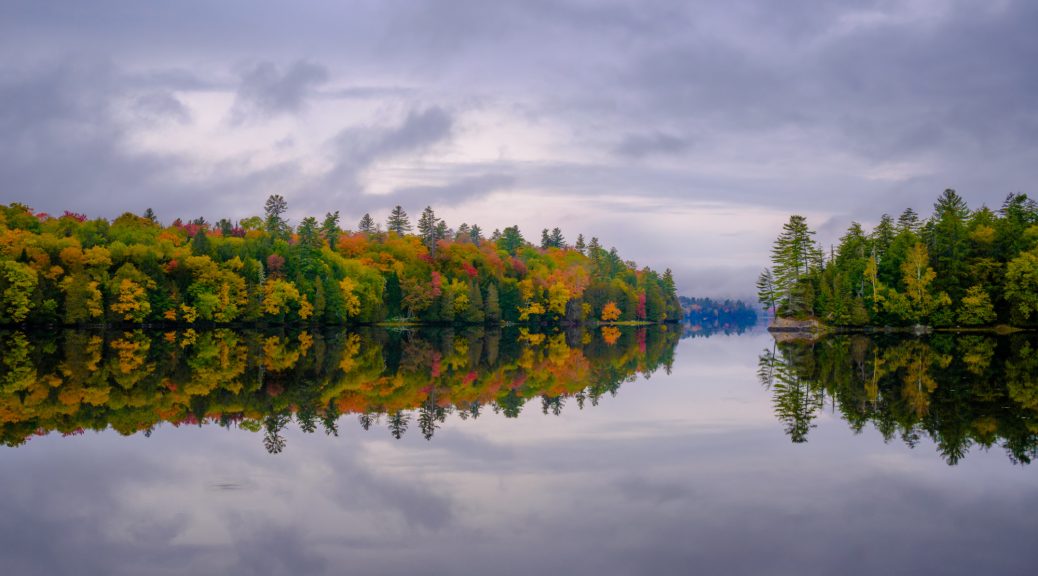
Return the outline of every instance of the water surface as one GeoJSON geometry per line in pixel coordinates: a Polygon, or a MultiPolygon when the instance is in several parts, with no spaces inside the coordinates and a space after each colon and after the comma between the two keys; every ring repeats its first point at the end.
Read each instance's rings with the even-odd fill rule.
{"type": "Polygon", "coordinates": [[[1030,573],[1038,527],[1031,515],[1038,507],[1034,458],[1038,425],[1038,346],[1034,338],[938,337],[925,340],[834,339],[814,344],[777,344],[764,332],[703,337],[701,331],[652,328],[534,333],[506,330],[329,333],[131,332],[0,335],[0,432],[7,447],[0,449],[0,556],[10,574],[405,574],[574,574],[1030,573]]]}

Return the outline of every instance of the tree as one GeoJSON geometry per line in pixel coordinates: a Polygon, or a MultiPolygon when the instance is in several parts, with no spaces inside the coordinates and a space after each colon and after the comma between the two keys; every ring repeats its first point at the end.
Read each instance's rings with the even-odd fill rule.
{"type": "Polygon", "coordinates": [[[515,256],[517,251],[526,243],[517,225],[505,228],[497,242],[498,248],[504,250],[510,255],[515,256]]]}
{"type": "Polygon", "coordinates": [[[550,235],[550,242],[552,247],[559,248],[565,248],[565,240],[562,233],[560,228],[554,227],[550,235]]]}
{"type": "Polygon", "coordinates": [[[543,228],[541,236],[541,243],[540,247],[543,249],[547,249],[552,247],[552,242],[548,228],[543,228]]]}
{"type": "Polygon", "coordinates": [[[401,206],[395,206],[387,220],[387,230],[395,233],[401,236],[411,231],[412,229],[408,216],[401,206]]]}
{"type": "Polygon", "coordinates": [[[1034,312],[1038,311],[1038,249],[1024,252],[1007,264],[1005,279],[1005,297],[1011,308],[1011,312],[1015,322],[1028,321],[1034,312]]]}
{"type": "Polygon", "coordinates": [[[897,232],[917,232],[919,228],[919,218],[917,213],[910,207],[905,209],[899,217],[897,223],[897,232]]]}
{"type": "Polygon", "coordinates": [[[39,281],[37,272],[29,266],[18,262],[3,260],[0,264],[0,323],[19,323],[26,319],[33,308],[32,296],[37,287],[39,281]]]}
{"type": "Polygon", "coordinates": [[[904,319],[916,322],[920,322],[928,317],[941,306],[950,305],[950,300],[946,294],[942,292],[935,297],[931,292],[930,285],[938,275],[929,265],[929,257],[925,245],[917,242],[909,252],[906,259],[902,265],[903,281],[910,308],[907,315],[902,312],[904,319]]]}
{"type": "Polygon", "coordinates": [[[478,247],[481,245],[482,239],[482,230],[479,226],[474,224],[470,230],[470,237],[472,242],[478,247]]]}
{"type": "Polygon", "coordinates": [[[758,300],[767,310],[774,311],[779,297],[775,284],[773,276],[769,268],[765,268],[759,276],[756,284],[758,300]]]}
{"type": "Polygon", "coordinates": [[[265,227],[269,235],[274,238],[282,238],[287,236],[288,224],[284,217],[284,215],[287,210],[287,202],[281,195],[275,194],[269,196],[265,204],[265,227]]]}
{"type": "Polygon", "coordinates": [[[585,240],[583,234],[578,234],[577,240],[574,247],[579,254],[586,254],[586,245],[585,240]]]}
{"type": "Polygon", "coordinates": [[[431,256],[435,257],[436,244],[437,238],[437,227],[438,221],[432,208],[428,205],[424,210],[418,222],[418,233],[429,252],[431,256]]]}
{"type": "Polygon", "coordinates": [[[935,270],[938,274],[937,288],[949,293],[953,299],[958,299],[962,296],[963,285],[966,280],[966,260],[969,248],[969,239],[966,221],[970,214],[965,201],[952,189],[946,189],[934,205],[934,214],[929,223],[926,236],[928,244],[932,249],[935,270]]]}
{"type": "Polygon", "coordinates": [[[959,323],[967,326],[988,324],[994,321],[996,317],[995,311],[988,294],[981,286],[975,285],[968,289],[966,295],[962,298],[957,318],[959,323]]]}
{"type": "Polygon", "coordinates": [[[329,248],[335,249],[340,232],[339,224],[340,220],[339,211],[326,213],[321,228],[322,235],[329,248]]]}
{"type": "Polygon", "coordinates": [[[370,234],[375,232],[375,223],[370,214],[366,213],[361,219],[358,224],[358,230],[366,234],[370,234]]]}
{"type": "Polygon", "coordinates": [[[801,284],[808,274],[815,268],[820,257],[820,252],[812,238],[814,232],[810,230],[803,216],[793,215],[783,227],[783,231],[775,241],[772,250],[772,271],[777,300],[785,304],[787,311],[795,314],[804,312],[812,306],[806,297],[809,292],[801,284]]]}

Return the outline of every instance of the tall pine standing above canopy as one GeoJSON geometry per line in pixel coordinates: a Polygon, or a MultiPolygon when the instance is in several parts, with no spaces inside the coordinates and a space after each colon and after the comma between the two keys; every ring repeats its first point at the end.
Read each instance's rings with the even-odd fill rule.
{"type": "Polygon", "coordinates": [[[401,236],[411,231],[412,229],[408,216],[401,206],[395,206],[387,220],[387,228],[389,232],[394,232],[401,236]]]}
{"type": "Polygon", "coordinates": [[[809,287],[802,282],[814,268],[820,267],[821,251],[813,239],[815,233],[808,227],[805,217],[798,215],[792,215],[772,248],[772,271],[777,299],[791,315],[798,316],[809,312],[813,302],[813,297],[809,287]]]}

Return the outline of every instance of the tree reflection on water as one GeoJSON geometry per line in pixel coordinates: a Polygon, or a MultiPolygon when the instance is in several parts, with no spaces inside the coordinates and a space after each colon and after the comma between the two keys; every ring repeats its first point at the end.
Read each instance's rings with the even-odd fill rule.
{"type": "Polygon", "coordinates": [[[1001,336],[940,334],[927,339],[855,336],[836,336],[816,342],[779,342],[759,355],[759,380],[772,393],[775,413],[793,442],[805,442],[827,400],[856,433],[871,423],[889,441],[898,438],[912,448],[924,437],[932,440],[947,463],[955,465],[975,447],[985,449],[1002,447],[1014,463],[1028,464],[1038,455],[1038,340],[1032,335],[1001,336]]]}

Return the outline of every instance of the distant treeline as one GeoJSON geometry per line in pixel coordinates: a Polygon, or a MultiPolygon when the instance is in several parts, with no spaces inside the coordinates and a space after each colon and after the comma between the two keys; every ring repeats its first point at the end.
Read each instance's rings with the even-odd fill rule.
{"type": "Polygon", "coordinates": [[[606,250],[596,238],[567,243],[560,229],[544,230],[539,246],[527,241],[516,225],[485,235],[480,226],[464,224],[453,230],[427,206],[414,228],[406,212],[397,205],[383,228],[365,213],[354,231],[341,227],[339,213],[327,213],[322,221],[308,216],[292,227],[285,217],[287,203],[275,194],[266,201],[264,216],[211,223],[202,218],[163,225],[150,209],[141,215],[126,213],[112,221],[67,212],[58,217],[36,212],[22,204],[0,205],[0,324],[193,323],[367,323],[393,319],[438,323],[652,321],[678,320],[680,311],[671,270],[661,274],[620,258],[615,248],[606,250]]]}
{"type": "Polygon", "coordinates": [[[1036,324],[1038,307],[1038,205],[1024,194],[1010,194],[996,211],[984,206],[972,211],[954,190],[947,190],[936,200],[933,214],[923,220],[909,207],[896,220],[886,213],[869,233],[855,221],[836,246],[826,251],[816,243],[804,217],[792,215],[772,248],[772,267],[762,271],[757,284],[759,299],[766,307],[777,309],[778,316],[798,318],[816,317],[827,323],[838,325],[888,325],[979,326],[1006,323],[1020,326],[1036,324]]]}
{"type": "Polygon", "coordinates": [[[693,298],[682,296],[678,298],[682,308],[684,318],[692,327],[690,335],[702,334],[706,335],[716,333],[742,333],[756,324],[758,320],[756,307],[741,300],[716,300],[709,298],[693,298]]]}

